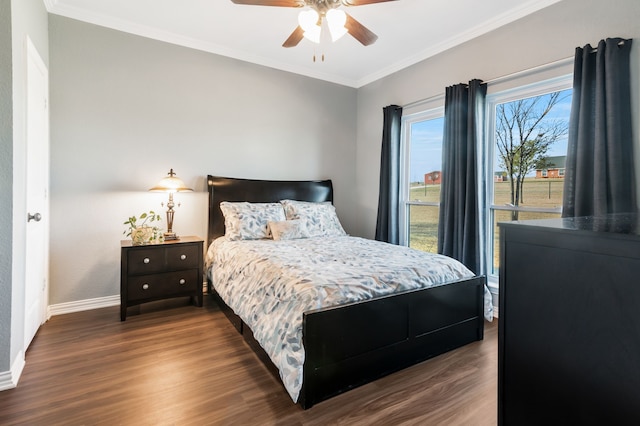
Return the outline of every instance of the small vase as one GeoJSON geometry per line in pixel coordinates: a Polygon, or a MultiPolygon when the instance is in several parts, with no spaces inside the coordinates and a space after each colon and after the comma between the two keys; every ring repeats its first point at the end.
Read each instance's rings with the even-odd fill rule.
{"type": "Polygon", "coordinates": [[[136,228],[131,231],[131,238],[133,245],[143,245],[150,244],[154,240],[155,234],[153,227],[139,227],[141,228],[136,228]]]}

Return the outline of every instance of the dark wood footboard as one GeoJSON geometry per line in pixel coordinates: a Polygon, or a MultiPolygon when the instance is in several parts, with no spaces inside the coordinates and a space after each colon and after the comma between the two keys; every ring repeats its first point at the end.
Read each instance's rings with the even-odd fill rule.
{"type": "MultiPolygon", "coordinates": [[[[303,384],[298,403],[306,409],[319,402],[389,374],[477,340],[482,340],[484,331],[483,300],[484,277],[476,277],[429,288],[408,291],[361,302],[311,311],[303,315],[303,343],[305,350],[305,358],[303,384]]],[[[255,340],[249,327],[240,320],[212,289],[213,296],[231,322],[261,359],[277,377],[277,371],[265,352],[255,340]]]]}
{"type": "Polygon", "coordinates": [[[305,313],[303,323],[303,339],[305,351],[304,380],[299,402],[305,408],[328,398],[369,382],[396,371],[483,338],[484,327],[483,306],[483,296],[484,276],[430,288],[405,292],[371,300],[366,302],[339,306],[305,313]]]}

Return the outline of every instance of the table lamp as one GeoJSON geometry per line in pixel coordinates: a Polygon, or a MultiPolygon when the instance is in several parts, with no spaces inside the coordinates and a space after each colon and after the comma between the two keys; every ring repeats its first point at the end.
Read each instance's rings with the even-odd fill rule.
{"type": "MultiPolygon", "coordinates": [[[[167,232],[164,233],[164,240],[177,240],[178,238],[176,234],[173,230],[174,211],[173,208],[175,205],[173,199],[173,194],[176,192],[192,192],[193,190],[187,187],[181,179],[177,177],[172,168],[168,174],[169,175],[160,180],[157,185],[148,190],[154,192],[164,192],[169,193],[169,200],[167,204],[168,209],[166,214],[167,216],[167,232]]],[[[165,206],[163,202],[161,206],[165,206]]],[[[181,206],[179,202],[177,206],[181,206]]]]}

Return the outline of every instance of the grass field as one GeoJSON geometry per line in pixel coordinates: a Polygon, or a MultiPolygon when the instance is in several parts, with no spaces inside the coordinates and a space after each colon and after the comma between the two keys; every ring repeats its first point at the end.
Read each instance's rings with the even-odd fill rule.
{"type": "MultiPolygon", "coordinates": [[[[409,246],[420,250],[437,253],[437,227],[439,211],[439,207],[411,205],[409,211],[409,246]]],[[[542,179],[528,178],[524,182],[522,207],[532,207],[555,208],[562,206],[562,195],[564,179],[542,179]]],[[[411,186],[410,195],[410,201],[440,202],[440,185],[431,185],[427,186],[416,184],[411,186]]],[[[506,205],[510,203],[510,182],[494,182],[494,205],[506,205]]],[[[498,248],[498,228],[497,223],[511,221],[511,211],[496,211],[494,222],[494,230],[496,237],[494,241],[494,267],[497,272],[499,255],[498,248]]],[[[559,213],[520,212],[517,220],[525,220],[560,217],[559,213]]]]}

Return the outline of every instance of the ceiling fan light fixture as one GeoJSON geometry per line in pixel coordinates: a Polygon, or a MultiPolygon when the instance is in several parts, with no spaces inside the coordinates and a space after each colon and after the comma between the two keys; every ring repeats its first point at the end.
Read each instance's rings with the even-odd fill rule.
{"type": "Polygon", "coordinates": [[[320,38],[321,28],[318,24],[319,16],[317,12],[313,8],[305,11],[301,11],[298,17],[298,22],[300,26],[304,31],[304,37],[315,43],[320,43],[320,38]]]}
{"type": "Polygon", "coordinates": [[[326,14],[327,22],[330,34],[334,43],[348,32],[345,27],[347,18],[345,12],[341,10],[335,9],[330,9],[326,14]]]}
{"type": "Polygon", "coordinates": [[[321,28],[317,26],[315,26],[315,27],[308,30],[309,31],[304,31],[304,32],[303,36],[309,40],[317,44],[320,44],[321,28]]]}

